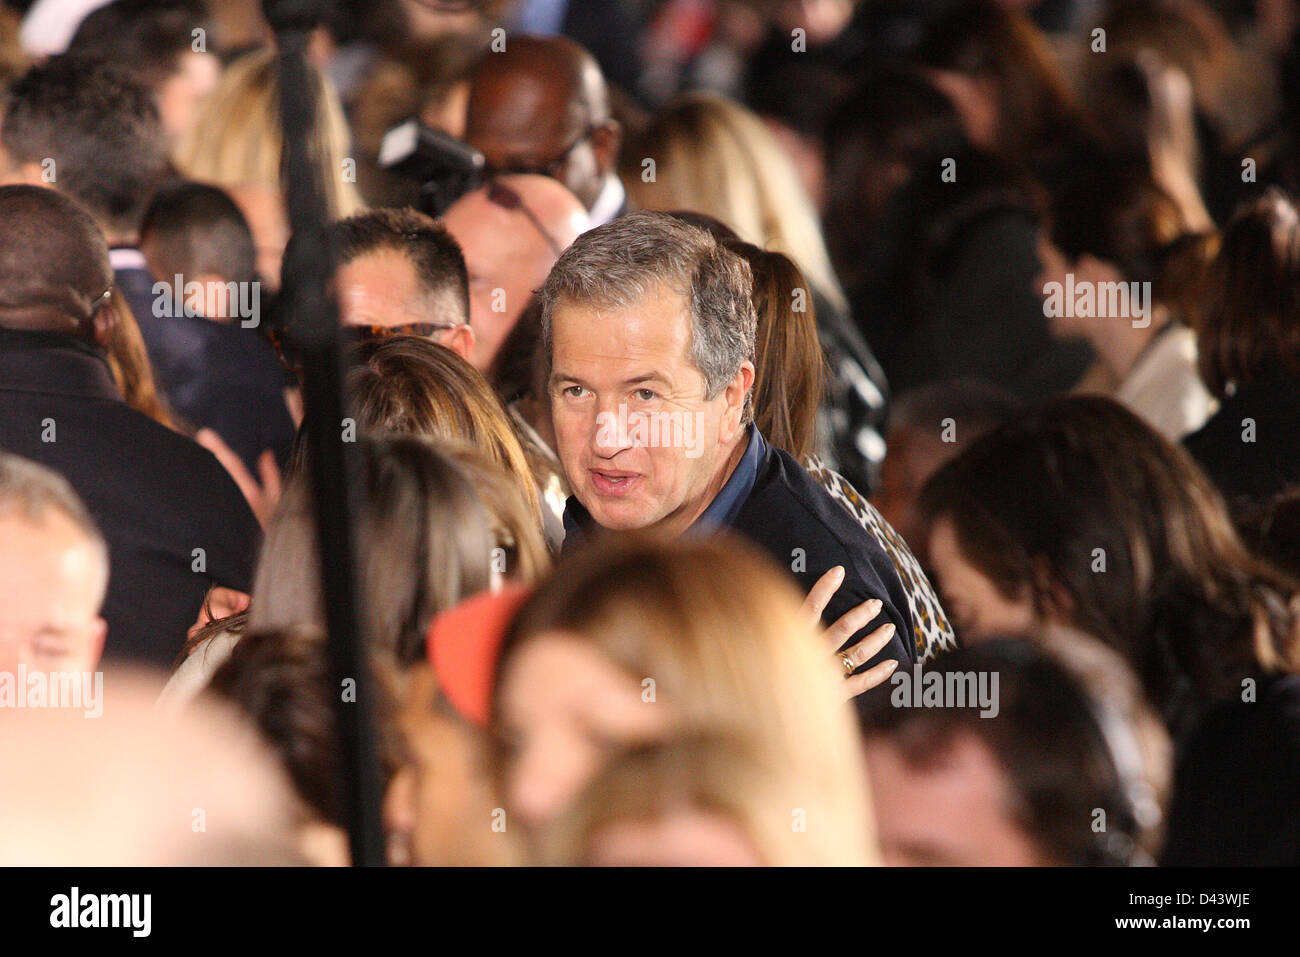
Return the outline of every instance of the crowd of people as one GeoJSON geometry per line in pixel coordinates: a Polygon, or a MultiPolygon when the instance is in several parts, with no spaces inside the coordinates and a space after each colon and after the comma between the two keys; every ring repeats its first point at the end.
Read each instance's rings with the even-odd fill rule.
{"type": "Polygon", "coordinates": [[[285,142],[277,40],[256,0],[5,0],[0,23],[0,864],[351,864],[355,767],[341,721],[352,707],[372,732],[386,860],[393,865],[1294,865],[1300,855],[1300,1],[1271,0],[336,0],[306,49],[310,140],[285,142]],[[314,300],[337,326],[348,529],[318,525],[326,412],[306,380],[314,300]],[[338,541],[351,541],[363,675],[341,674],[329,640],[338,541]],[[310,167],[325,228],[290,230],[289,180],[310,167]]]}

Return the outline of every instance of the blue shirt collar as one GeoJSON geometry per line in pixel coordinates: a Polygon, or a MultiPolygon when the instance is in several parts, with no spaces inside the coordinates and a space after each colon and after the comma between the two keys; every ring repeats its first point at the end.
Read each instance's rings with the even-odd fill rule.
{"type": "MultiPolygon", "coordinates": [[[[747,446],[738,463],[714,499],[687,531],[686,535],[703,535],[731,525],[753,490],[760,468],[767,455],[768,445],[759,431],[751,424],[748,428],[747,446]]],[[[563,520],[565,533],[564,547],[571,547],[581,541],[593,523],[588,512],[575,496],[571,495],[566,502],[563,520]]]]}

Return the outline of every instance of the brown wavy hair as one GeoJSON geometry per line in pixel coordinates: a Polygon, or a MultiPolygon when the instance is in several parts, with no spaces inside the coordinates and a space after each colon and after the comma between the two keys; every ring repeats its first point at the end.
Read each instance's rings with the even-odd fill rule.
{"type": "Polygon", "coordinates": [[[943,518],[953,525],[962,555],[1012,601],[1027,595],[1042,619],[1057,618],[1106,642],[1127,658],[1160,708],[1170,708],[1178,696],[1189,691],[1201,702],[1239,695],[1243,678],[1273,672],[1300,672],[1300,640],[1294,603],[1298,582],[1249,553],[1234,527],[1219,492],[1182,448],[1169,442],[1120,404],[1103,397],[1072,396],[1048,401],[980,439],[933,476],[920,496],[921,514],[930,525],[943,518]]]}

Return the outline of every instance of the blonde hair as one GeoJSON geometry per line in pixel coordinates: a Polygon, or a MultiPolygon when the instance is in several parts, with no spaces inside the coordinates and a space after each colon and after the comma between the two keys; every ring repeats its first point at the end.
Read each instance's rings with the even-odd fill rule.
{"type": "MultiPolygon", "coordinates": [[[[784,866],[805,863],[799,844],[807,837],[792,826],[792,814],[783,808],[774,782],[779,782],[782,770],[766,766],[761,757],[742,741],[706,736],[691,736],[633,750],[608,766],[565,813],[547,828],[543,839],[541,863],[551,866],[590,864],[604,835],[619,825],[660,822],[678,813],[694,811],[719,816],[738,826],[765,866],[784,866]]],[[[687,866],[699,862],[679,861],[687,866]]],[[[617,864],[638,864],[634,860],[617,864]]]]}
{"type": "Polygon", "coordinates": [[[481,372],[456,353],[424,337],[398,335],[360,342],[352,353],[357,362],[348,372],[347,385],[358,426],[367,431],[420,435],[427,438],[465,442],[480,450],[490,461],[514,479],[540,529],[541,523],[539,496],[525,453],[505,408],[481,372]]]}
{"type": "Polygon", "coordinates": [[[723,222],[747,242],[786,254],[796,263],[818,291],[843,310],[847,302],[833,270],[817,214],[799,178],[797,170],[776,139],[756,114],[723,96],[707,93],[691,93],[676,100],[643,131],[629,140],[624,150],[620,174],[633,203],[648,210],[701,212],[723,222]],[[645,182],[642,164],[645,157],[655,160],[653,181],[645,182]]]}
{"type": "Polygon", "coordinates": [[[837,688],[831,653],[802,612],[797,588],[748,543],[725,533],[706,541],[667,541],[637,536],[600,541],[566,561],[520,612],[507,633],[498,670],[497,692],[515,649],[542,633],[559,631],[582,638],[640,682],[653,678],[656,695],[671,703],[674,735],[719,736],[749,750],[771,773],[769,811],[780,815],[791,832],[778,855],[785,864],[838,865],[874,863],[876,850],[855,716],[837,688]]]}
{"type": "Polygon", "coordinates": [[[445,456],[455,462],[468,477],[490,518],[492,532],[498,546],[505,554],[506,560],[503,575],[513,580],[530,585],[535,584],[550,571],[551,557],[543,537],[535,494],[536,490],[527,480],[527,472],[522,481],[478,448],[461,442],[441,440],[434,444],[445,456]]]}
{"type": "MultiPolygon", "coordinates": [[[[227,68],[219,84],[203,104],[197,118],[176,147],[174,160],[178,168],[189,178],[227,188],[254,185],[283,195],[283,142],[280,122],[275,50],[268,48],[245,54],[227,68]]],[[[315,71],[317,107],[316,140],[312,149],[320,174],[330,219],[344,218],[365,209],[355,185],[344,180],[342,163],[351,150],[351,136],[336,92],[319,72],[315,71]]]]}

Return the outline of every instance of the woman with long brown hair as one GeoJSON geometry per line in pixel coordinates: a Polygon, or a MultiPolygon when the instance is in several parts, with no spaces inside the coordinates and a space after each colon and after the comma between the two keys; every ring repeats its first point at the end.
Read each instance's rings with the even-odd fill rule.
{"type": "Polygon", "coordinates": [[[1300,680],[1300,622],[1296,581],[1250,554],[1235,531],[1221,497],[1187,454],[1111,399],[1081,396],[1049,401],[979,440],[933,476],[922,495],[933,567],[963,643],[997,633],[1024,634],[1049,623],[1075,627],[1106,642],[1128,660],[1170,727],[1181,757],[1167,854],[1181,862],[1258,863],[1300,860],[1300,680]],[[1290,820],[1279,820],[1278,807],[1289,808],[1290,820]]]}
{"type": "Polygon", "coordinates": [[[1221,400],[1221,410],[1198,431],[1186,438],[1185,445],[1223,492],[1239,521],[1252,526],[1274,497],[1300,485],[1300,409],[1295,401],[1300,392],[1300,215],[1293,201],[1279,190],[1273,190],[1241,210],[1225,230],[1219,249],[1205,277],[1200,308],[1195,319],[1201,377],[1209,391],[1221,400]]]}

